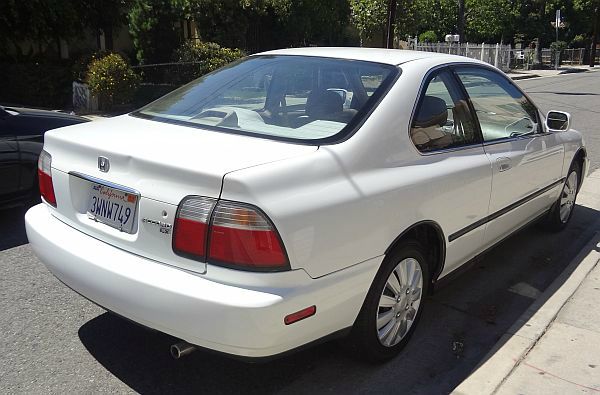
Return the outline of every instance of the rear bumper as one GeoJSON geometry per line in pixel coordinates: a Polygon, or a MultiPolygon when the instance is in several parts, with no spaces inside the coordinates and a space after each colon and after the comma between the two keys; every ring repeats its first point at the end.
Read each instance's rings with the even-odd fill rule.
{"type": "Polygon", "coordinates": [[[35,253],[55,276],[78,293],[109,310],[148,327],[164,332],[205,348],[242,357],[257,358],[273,356],[294,349],[352,325],[360,309],[365,296],[379,266],[382,258],[373,259],[318,279],[311,279],[302,269],[283,273],[256,273],[260,278],[250,288],[220,283],[192,273],[129,253],[86,235],[56,219],[44,203],[30,209],[26,215],[26,230],[31,245],[35,253]],[[284,316],[312,305],[317,305],[317,314],[291,325],[284,325],[284,316]]]}

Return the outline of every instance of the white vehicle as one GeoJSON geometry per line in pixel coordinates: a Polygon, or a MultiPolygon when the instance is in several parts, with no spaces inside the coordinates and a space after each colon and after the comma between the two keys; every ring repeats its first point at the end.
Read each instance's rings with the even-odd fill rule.
{"type": "Polygon", "coordinates": [[[182,339],[171,351],[178,357],[197,346],[248,359],[275,356],[330,336],[346,336],[361,356],[378,361],[393,357],[407,343],[424,308],[424,299],[438,281],[528,223],[543,217],[548,228],[561,229],[571,217],[577,192],[589,167],[581,135],[570,128],[569,114],[555,111],[544,117],[527,96],[500,71],[476,60],[441,54],[395,50],[347,48],[311,48],[273,51],[251,56],[194,81],[135,112],[103,121],[66,127],[46,133],[44,150],[38,166],[43,203],[28,210],[25,227],[33,250],[54,275],[72,289],[106,309],[141,324],[182,339]]]}

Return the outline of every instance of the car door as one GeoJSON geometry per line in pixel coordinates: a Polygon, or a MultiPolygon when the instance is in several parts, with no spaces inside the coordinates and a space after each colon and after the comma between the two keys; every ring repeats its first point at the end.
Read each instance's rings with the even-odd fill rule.
{"type": "Polygon", "coordinates": [[[527,223],[547,210],[556,198],[561,182],[564,148],[557,135],[545,132],[538,111],[531,101],[506,77],[497,71],[486,67],[460,67],[455,70],[466,91],[475,110],[483,138],[485,151],[492,164],[492,188],[485,234],[485,245],[491,245],[508,235],[517,228],[527,223]]]}
{"type": "Polygon", "coordinates": [[[8,120],[11,115],[5,114],[0,114],[0,200],[8,199],[17,194],[20,187],[20,169],[18,145],[15,135],[8,129],[8,120]]]}
{"type": "Polygon", "coordinates": [[[424,173],[432,193],[425,198],[429,215],[438,220],[447,237],[446,260],[443,275],[456,269],[459,265],[472,258],[482,250],[484,241],[484,227],[479,225],[488,215],[488,206],[491,189],[491,168],[489,160],[483,148],[481,136],[471,108],[459,82],[448,68],[442,68],[434,71],[426,78],[410,130],[410,138],[422,155],[419,164],[428,169],[424,173]]]}

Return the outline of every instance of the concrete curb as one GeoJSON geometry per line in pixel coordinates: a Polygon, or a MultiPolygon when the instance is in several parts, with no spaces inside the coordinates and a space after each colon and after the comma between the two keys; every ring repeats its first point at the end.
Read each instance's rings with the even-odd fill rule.
{"type": "Polygon", "coordinates": [[[511,76],[509,73],[510,78],[513,80],[524,80],[534,78],[539,78],[542,76],[535,74],[531,74],[519,75],[511,76]]]}
{"type": "MultiPolygon", "coordinates": [[[[536,344],[556,317],[563,306],[571,297],[589,273],[600,260],[600,232],[596,232],[592,238],[575,258],[569,264],[561,274],[519,318],[500,339],[492,349],[475,369],[459,386],[454,389],[453,394],[491,394],[496,391],[536,344]]],[[[600,219],[593,226],[600,227],[600,219]]]]}

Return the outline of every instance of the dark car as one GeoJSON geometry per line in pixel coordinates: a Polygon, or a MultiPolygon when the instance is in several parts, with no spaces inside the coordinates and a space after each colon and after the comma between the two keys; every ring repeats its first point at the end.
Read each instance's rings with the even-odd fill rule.
{"type": "Polygon", "coordinates": [[[33,109],[0,106],[0,208],[20,204],[38,196],[37,169],[38,157],[42,149],[44,140],[44,133],[49,130],[78,123],[89,122],[86,118],[59,112],[33,109]]]}

